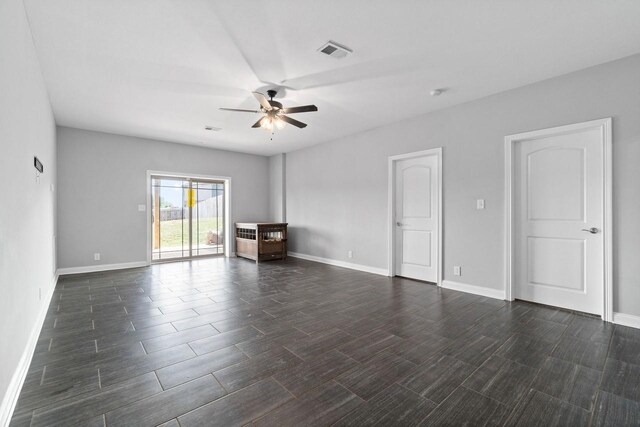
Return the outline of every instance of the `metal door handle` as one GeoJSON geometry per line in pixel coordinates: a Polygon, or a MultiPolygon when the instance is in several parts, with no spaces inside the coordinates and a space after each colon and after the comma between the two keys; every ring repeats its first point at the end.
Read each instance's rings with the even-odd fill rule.
{"type": "Polygon", "coordinates": [[[581,231],[589,232],[589,233],[593,234],[597,234],[599,231],[599,229],[595,227],[592,227],[588,229],[582,229],[581,231]]]}
{"type": "Polygon", "coordinates": [[[399,227],[405,225],[400,222],[396,222],[396,225],[399,227]]]}

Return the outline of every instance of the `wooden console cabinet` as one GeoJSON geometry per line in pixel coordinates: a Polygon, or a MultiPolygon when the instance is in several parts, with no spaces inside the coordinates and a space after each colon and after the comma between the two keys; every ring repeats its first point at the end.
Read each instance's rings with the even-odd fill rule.
{"type": "Polygon", "coordinates": [[[277,259],[286,259],[287,255],[287,223],[235,223],[236,250],[236,256],[243,257],[254,260],[258,262],[277,259]]]}

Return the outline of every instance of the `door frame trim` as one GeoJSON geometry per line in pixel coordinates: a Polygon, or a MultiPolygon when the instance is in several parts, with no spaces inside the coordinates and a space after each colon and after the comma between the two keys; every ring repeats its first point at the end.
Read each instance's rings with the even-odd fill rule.
{"type": "Polygon", "coordinates": [[[504,286],[505,292],[505,299],[510,301],[514,300],[513,294],[514,278],[514,258],[513,253],[515,249],[514,241],[515,237],[514,229],[515,223],[513,204],[515,200],[513,184],[515,170],[514,166],[513,149],[515,143],[528,140],[533,140],[549,136],[589,129],[598,129],[602,132],[603,156],[603,192],[604,196],[603,211],[603,250],[604,256],[603,263],[604,281],[602,319],[609,322],[613,322],[613,277],[612,268],[613,264],[612,241],[612,170],[613,166],[612,151],[612,120],[610,117],[594,120],[505,136],[505,254],[504,286]]]}
{"type": "MultiPolygon", "coordinates": [[[[231,235],[232,214],[231,203],[231,177],[171,172],[166,171],[146,170],[146,233],[147,237],[146,239],[147,265],[151,265],[152,261],[152,252],[151,247],[152,243],[151,218],[152,205],[151,182],[151,177],[156,175],[165,177],[188,178],[192,178],[219,181],[224,181],[224,196],[225,200],[224,207],[225,222],[224,227],[224,257],[232,257],[231,235]]],[[[178,262],[180,259],[176,259],[178,262]]]]}
{"type": "Polygon", "coordinates": [[[388,276],[391,277],[395,276],[396,267],[395,262],[395,239],[396,235],[395,228],[395,177],[396,165],[398,161],[415,158],[431,156],[436,156],[438,165],[438,221],[437,244],[437,285],[442,287],[443,265],[443,241],[442,237],[443,223],[443,164],[442,147],[437,147],[432,149],[392,156],[388,156],[388,216],[387,220],[388,230],[388,276]]]}

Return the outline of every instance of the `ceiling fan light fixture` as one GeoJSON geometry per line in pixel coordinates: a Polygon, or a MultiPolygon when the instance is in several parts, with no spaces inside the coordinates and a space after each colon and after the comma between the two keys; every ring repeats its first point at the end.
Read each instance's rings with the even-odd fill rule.
{"type": "Polygon", "coordinates": [[[260,126],[265,129],[271,131],[273,128],[273,121],[271,117],[267,116],[261,121],[261,122],[260,126]]]}

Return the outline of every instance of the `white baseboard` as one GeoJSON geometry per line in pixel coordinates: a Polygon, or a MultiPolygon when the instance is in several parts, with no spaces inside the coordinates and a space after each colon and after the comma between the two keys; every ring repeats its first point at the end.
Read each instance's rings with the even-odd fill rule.
{"type": "Polygon", "coordinates": [[[613,315],[613,323],[621,325],[640,329],[640,316],[631,315],[622,313],[618,313],[614,312],[613,315]]]}
{"type": "Polygon", "coordinates": [[[288,251],[288,256],[301,259],[318,262],[330,265],[351,269],[370,273],[379,275],[388,276],[388,270],[386,269],[372,267],[359,264],[352,263],[320,257],[288,251]]]}
{"type": "Polygon", "coordinates": [[[96,272],[114,270],[144,267],[150,265],[145,261],[140,261],[138,262],[119,263],[113,264],[104,264],[92,266],[75,267],[67,268],[61,268],[57,270],[57,274],[60,275],[75,274],[96,272]]]}
{"type": "Polygon", "coordinates": [[[446,280],[442,280],[442,287],[448,289],[469,293],[483,296],[496,299],[505,300],[505,294],[504,290],[497,289],[484,287],[473,285],[452,281],[446,280]]]}
{"type": "Polygon", "coordinates": [[[0,426],[8,427],[9,425],[24,382],[26,378],[32,357],[36,347],[37,343],[58,279],[58,274],[55,274],[49,287],[42,300],[40,310],[33,326],[25,348],[18,363],[5,394],[0,405],[0,426]]]}

